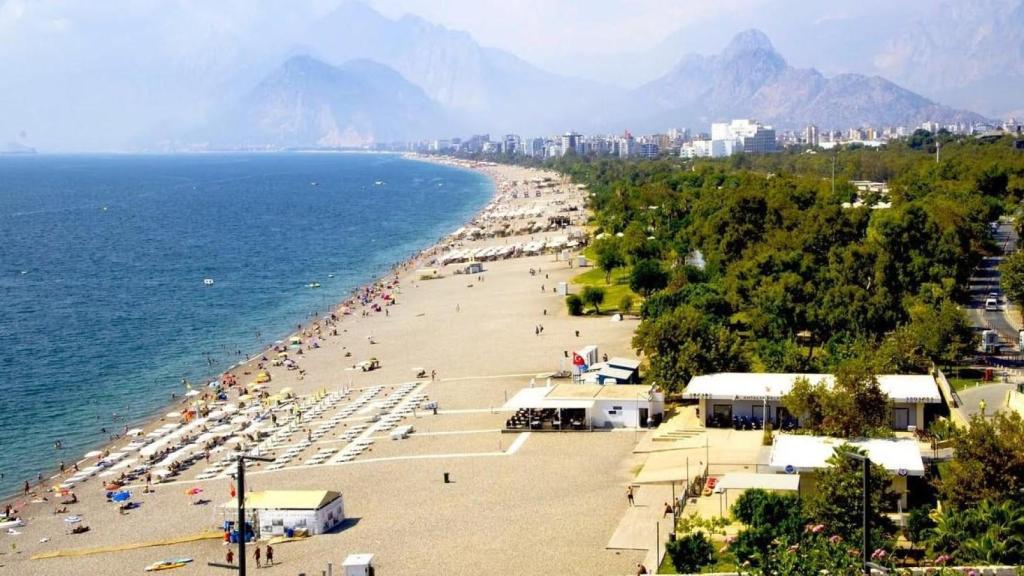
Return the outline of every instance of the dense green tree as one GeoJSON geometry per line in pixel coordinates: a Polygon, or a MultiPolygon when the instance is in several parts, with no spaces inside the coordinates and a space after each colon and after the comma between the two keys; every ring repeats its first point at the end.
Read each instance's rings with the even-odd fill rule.
{"type": "Polygon", "coordinates": [[[624,266],[626,262],[619,242],[616,238],[611,237],[596,241],[594,245],[598,267],[605,272],[605,279],[606,283],[610,282],[611,273],[617,268],[624,266]]]}
{"type": "Polygon", "coordinates": [[[1024,421],[1019,414],[999,412],[989,419],[977,414],[965,430],[960,430],[954,435],[953,446],[956,458],[947,463],[938,486],[942,500],[952,506],[965,507],[986,499],[998,501],[1008,497],[1022,498],[1021,492],[1024,488],[1024,421]]]}
{"type": "Polygon", "coordinates": [[[606,292],[602,287],[589,286],[585,286],[582,291],[580,297],[582,302],[593,307],[596,314],[600,314],[600,306],[604,301],[606,292]]]}
{"type": "Polygon", "coordinates": [[[978,338],[964,311],[954,303],[948,300],[942,300],[939,304],[932,305],[921,303],[912,306],[910,310],[910,321],[906,328],[911,338],[917,345],[923,355],[935,362],[944,365],[952,365],[974,352],[978,344],[978,338]]]}
{"type": "Polygon", "coordinates": [[[651,367],[651,378],[668,391],[681,390],[694,375],[721,371],[744,371],[749,365],[740,337],[711,316],[689,305],[682,305],[652,321],[641,323],[633,337],[633,347],[648,356],[651,367]]]}
{"type": "Polygon", "coordinates": [[[639,260],[634,264],[630,274],[629,286],[635,292],[639,293],[645,297],[649,297],[652,293],[663,288],[667,285],[669,278],[662,266],[659,262],[652,260],[639,260]]]}
{"type": "Polygon", "coordinates": [[[1012,301],[1019,304],[1024,302],[1024,252],[1016,252],[1006,257],[999,267],[1000,273],[1000,286],[1007,297],[1012,301]]]}
{"type": "Polygon", "coordinates": [[[783,397],[782,402],[789,412],[800,419],[801,426],[815,433],[844,438],[871,436],[891,436],[890,424],[891,402],[880,388],[876,378],[873,364],[861,357],[843,363],[839,366],[833,383],[825,381],[812,382],[806,378],[798,378],[789,392],[783,397]]]}
{"type": "MultiPolygon", "coordinates": [[[[860,542],[863,531],[863,498],[862,463],[846,456],[843,452],[854,452],[864,455],[863,451],[849,445],[838,446],[828,461],[829,467],[817,473],[816,491],[807,499],[806,508],[807,514],[816,522],[822,524],[829,533],[838,535],[850,542],[860,542]]],[[[895,505],[895,496],[890,490],[891,477],[885,469],[876,463],[872,463],[868,489],[869,499],[869,513],[871,529],[870,545],[872,549],[885,547],[894,532],[894,525],[885,513],[895,505]]]]}

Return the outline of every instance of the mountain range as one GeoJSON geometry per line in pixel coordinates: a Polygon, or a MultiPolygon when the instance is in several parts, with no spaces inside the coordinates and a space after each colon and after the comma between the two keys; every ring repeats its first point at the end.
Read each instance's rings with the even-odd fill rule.
{"type": "Polygon", "coordinates": [[[789,66],[763,32],[752,29],[737,34],[721,53],[713,56],[689,55],[684,57],[666,74],[632,91],[628,98],[641,113],[633,117],[641,129],[679,125],[698,127],[730,118],[752,118],[784,128],[799,128],[807,124],[830,128],[859,126],[916,125],[928,119],[942,123],[986,121],[980,115],[943,106],[880,77],[855,74],[841,74],[829,78],[814,69],[800,69],[789,66]]]}
{"type": "Polygon", "coordinates": [[[313,25],[289,58],[231,106],[216,121],[186,138],[220,147],[358,146],[376,142],[462,135],[471,132],[549,134],[574,129],[592,132],[659,131],[677,126],[703,131],[710,122],[749,117],[786,129],[813,123],[825,129],[867,125],[915,125],[923,121],[985,121],[979,114],[945,107],[876,75],[843,74],[827,77],[813,68],[801,69],[790,66],[764,33],[753,29],[740,33],[717,55],[687,54],[662,76],[630,91],[544,71],[505,51],[481,46],[467,33],[448,29],[411,15],[389,19],[359,1],[346,2],[313,25]]]}
{"type": "Polygon", "coordinates": [[[329,148],[366,146],[375,142],[427,138],[451,129],[441,106],[391,68],[370,60],[356,59],[335,67],[309,56],[292,56],[256,86],[223,116],[194,137],[216,148],[281,148],[310,147],[329,148]]]}

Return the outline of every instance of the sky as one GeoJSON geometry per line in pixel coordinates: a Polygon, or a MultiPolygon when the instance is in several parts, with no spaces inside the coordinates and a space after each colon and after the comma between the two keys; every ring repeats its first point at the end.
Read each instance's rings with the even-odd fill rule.
{"type": "MultiPolygon", "coordinates": [[[[167,130],[201,123],[257,82],[303,40],[303,32],[340,3],[335,0],[0,0],[0,145],[13,141],[55,149],[119,149],[167,130]]],[[[712,54],[720,50],[735,33],[752,26],[764,30],[791,64],[833,74],[843,72],[876,73],[880,54],[890,37],[936,6],[932,0],[532,0],[364,0],[384,15],[395,18],[411,13],[450,28],[468,31],[480,44],[503,49],[547,70],[631,88],[662,74],[686,53],[712,54]]],[[[1012,2],[1017,0],[977,0],[981,2],[1012,2]]]]}

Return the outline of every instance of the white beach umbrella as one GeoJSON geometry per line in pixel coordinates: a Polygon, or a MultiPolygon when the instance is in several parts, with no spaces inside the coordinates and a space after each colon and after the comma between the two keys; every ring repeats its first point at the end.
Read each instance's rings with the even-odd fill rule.
{"type": "Polygon", "coordinates": [[[83,456],[86,458],[92,458],[97,457],[102,455],[102,451],[97,450],[93,450],[93,451],[88,452],[83,456]]]}

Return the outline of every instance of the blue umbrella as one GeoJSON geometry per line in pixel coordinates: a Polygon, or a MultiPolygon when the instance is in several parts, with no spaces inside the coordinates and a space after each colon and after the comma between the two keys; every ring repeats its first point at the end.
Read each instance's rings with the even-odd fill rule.
{"type": "Polygon", "coordinates": [[[118,491],[112,495],[111,500],[115,502],[122,502],[127,500],[131,498],[131,492],[127,491],[118,491]]]}

